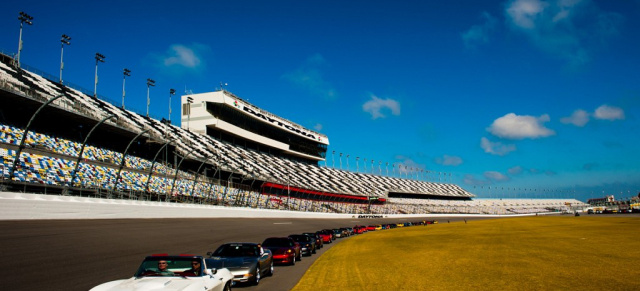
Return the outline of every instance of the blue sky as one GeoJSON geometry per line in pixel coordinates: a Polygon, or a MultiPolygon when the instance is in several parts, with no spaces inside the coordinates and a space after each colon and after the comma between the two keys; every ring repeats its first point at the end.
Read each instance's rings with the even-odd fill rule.
{"type": "MultiPolygon", "coordinates": [[[[169,88],[197,93],[215,90],[224,82],[228,90],[262,108],[330,136],[327,166],[339,166],[342,152],[342,167],[356,170],[356,156],[359,170],[371,171],[371,159],[376,173],[429,170],[429,180],[455,182],[481,197],[574,197],[580,199],[613,194],[619,199],[640,193],[640,49],[640,1],[513,0],[505,1],[268,1],[12,1],[3,5],[0,20],[3,36],[0,40],[0,49],[9,54],[17,53],[19,28],[18,14],[21,10],[34,17],[33,25],[24,27],[21,62],[59,77],[61,33],[71,36],[71,45],[65,46],[63,79],[92,91],[96,51],[107,57],[99,66],[98,94],[121,104],[123,67],[132,71],[126,82],[126,107],[145,113],[146,78],[155,79],[157,86],[151,89],[151,116],[168,118],[169,88]]],[[[172,98],[172,120],[178,121],[179,98],[172,98]]]]}

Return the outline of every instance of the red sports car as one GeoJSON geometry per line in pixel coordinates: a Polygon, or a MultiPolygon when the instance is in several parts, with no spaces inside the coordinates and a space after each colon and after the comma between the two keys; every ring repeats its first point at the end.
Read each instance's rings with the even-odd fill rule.
{"type": "Polygon", "coordinates": [[[292,239],[288,237],[272,237],[264,240],[261,247],[268,249],[272,252],[273,256],[273,261],[277,263],[294,265],[296,261],[301,261],[301,248],[300,244],[296,242],[292,239]]]}
{"type": "Polygon", "coordinates": [[[357,234],[361,234],[365,232],[366,232],[366,227],[364,226],[359,226],[357,225],[353,227],[355,233],[357,234]]]}
{"type": "Polygon", "coordinates": [[[317,234],[319,234],[323,241],[323,243],[332,243],[333,239],[333,232],[331,231],[325,230],[327,231],[323,230],[322,231],[318,231],[317,234]]]}

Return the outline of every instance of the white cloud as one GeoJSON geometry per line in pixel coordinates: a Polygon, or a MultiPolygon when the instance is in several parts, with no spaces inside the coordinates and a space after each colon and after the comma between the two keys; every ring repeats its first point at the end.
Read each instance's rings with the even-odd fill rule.
{"type": "Polygon", "coordinates": [[[515,166],[513,167],[508,169],[508,173],[511,175],[518,175],[522,173],[523,172],[523,168],[520,166],[515,166]]]}
{"type": "Polygon", "coordinates": [[[516,150],[516,146],[512,144],[506,145],[499,142],[492,142],[485,137],[481,137],[481,148],[487,153],[489,153],[495,155],[503,156],[511,152],[516,150]]]}
{"type": "MultiPolygon", "coordinates": [[[[399,155],[395,158],[402,161],[391,164],[392,170],[405,175],[415,175],[419,172],[422,176],[426,168],[426,165],[417,163],[409,157],[399,155]]],[[[378,165],[378,161],[374,161],[374,173],[377,169],[378,165]]],[[[386,162],[383,162],[381,166],[386,167],[386,162]]],[[[368,168],[371,164],[371,161],[368,161],[368,168]]]]}
{"type": "Polygon", "coordinates": [[[484,174],[485,177],[490,180],[495,181],[507,181],[511,179],[507,176],[503,174],[496,171],[486,171],[484,174]]]}
{"type": "Polygon", "coordinates": [[[537,0],[516,0],[511,2],[507,9],[507,14],[514,25],[521,28],[526,29],[531,29],[535,28],[536,24],[536,20],[540,17],[540,15],[549,4],[545,2],[537,0]]]}
{"type": "Polygon", "coordinates": [[[444,155],[443,157],[437,157],[435,160],[435,162],[442,165],[451,166],[457,166],[463,163],[463,162],[462,158],[455,156],[444,155]]]}
{"type": "Polygon", "coordinates": [[[556,134],[554,131],[544,127],[543,123],[548,122],[550,119],[549,115],[545,114],[538,117],[524,115],[520,116],[513,113],[510,113],[495,120],[487,130],[494,135],[502,138],[511,139],[538,138],[556,134]]]}
{"type": "Polygon", "coordinates": [[[506,4],[505,14],[507,22],[513,31],[524,34],[534,45],[543,51],[566,60],[572,65],[581,65],[586,63],[590,60],[594,50],[603,45],[607,39],[618,34],[623,18],[620,14],[603,11],[597,7],[593,1],[587,0],[512,0],[506,4]]]}
{"type": "Polygon", "coordinates": [[[319,131],[321,131],[323,129],[323,125],[318,123],[319,124],[314,125],[314,130],[319,131]]]}
{"type": "Polygon", "coordinates": [[[292,72],[287,73],[282,76],[282,78],[308,91],[312,94],[328,99],[333,99],[337,98],[336,92],[331,83],[325,80],[321,69],[326,65],[325,59],[319,54],[315,54],[307,59],[302,66],[292,72]]]}
{"type": "Polygon", "coordinates": [[[576,110],[571,116],[567,117],[561,118],[561,122],[565,124],[572,124],[576,126],[582,127],[586,125],[589,121],[591,116],[597,119],[613,121],[614,120],[621,120],[625,119],[625,115],[623,110],[621,108],[607,105],[605,104],[597,108],[593,114],[589,114],[589,113],[581,109],[576,110]]]}
{"type": "Polygon", "coordinates": [[[621,120],[625,119],[625,115],[623,110],[620,108],[612,106],[609,106],[605,104],[599,107],[595,110],[594,117],[598,119],[611,120],[609,121],[617,120],[621,120]]]}
{"type": "Polygon", "coordinates": [[[385,99],[379,98],[372,94],[371,95],[371,100],[364,103],[362,107],[363,111],[367,112],[367,113],[371,114],[372,119],[384,118],[387,116],[381,111],[390,111],[392,115],[396,115],[396,116],[400,115],[400,105],[398,101],[389,98],[385,99]]]}
{"type": "Polygon", "coordinates": [[[197,43],[193,43],[189,45],[181,44],[173,44],[163,53],[151,52],[143,61],[153,67],[159,72],[170,75],[175,78],[177,75],[199,73],[206,70],[206,57],[210,54],[211,50],[209,46],[197,43]]]}
{"type": "Polygon", "coordinates": [[[201,58],[195,50],[184,45],[180,44],[175,44],[170,46],[165,55],[163,62],[164,66],[175,66],[173,65],[181,66],[187,68],[196,68],[200,66],[202,62],[201,58]]]}
{"type": "Polygon", "coordinates": [[[584,110],[580,109],[576,110],[575,110],[571,116],[562,118],[561,119],[560,121],[565,124],[572,124],[576,126],[581,127],[585,126],[589,121],[589,113],[584,110]]]}
{"type": "Polygon", "coordinates": [[[468,185],[477,186],[482,186],[486,185],[491,184],[491,182],[486,180],[481,180],[476,178],[472,175],[470,174],[466,174],[463,179],[463,182],[468,185]]]}
{"type": "Polygon", "coordinates": [[[484,11],[481,15],[484,21],[481,25],[474,25],[468,30],[461,35],[464,43],[467,48],[473,48],[480,44],[484,44],[489,42],[489,36],[493,31],[497,25],[497,20],[488,13],[484,11]]]}

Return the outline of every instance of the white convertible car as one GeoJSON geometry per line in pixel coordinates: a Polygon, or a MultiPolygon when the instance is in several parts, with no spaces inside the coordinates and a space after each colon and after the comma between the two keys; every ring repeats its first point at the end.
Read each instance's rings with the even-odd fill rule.
{"type": "Polygon", "coordinates": [[[146,257],[133,278],[112,281],[94,287],[89,291],[103,291],[107,290],[111,291],[156,290],[173,290],[190,291],[192,290],[229,291],[234,283],[233,278],[233,274],[226,268],[217,269],[213,268],[207,268],[206,263],[202,256],[185,255],[177,256],[169,256],[164,254],[146,257]]]}

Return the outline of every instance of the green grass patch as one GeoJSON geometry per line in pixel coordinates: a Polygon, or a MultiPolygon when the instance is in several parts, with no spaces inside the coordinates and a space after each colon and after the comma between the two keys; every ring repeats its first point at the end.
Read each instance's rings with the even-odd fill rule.
{"type": "Polygon", "coordinates": [[[297,291],[312,290],[561,290],[640,290],[640,217],[608,217],[538,216],[533,217],[481,220],[412,227],[372,232],[350,238],[333,247],[315,262],[293,290],[297,291]]]}

